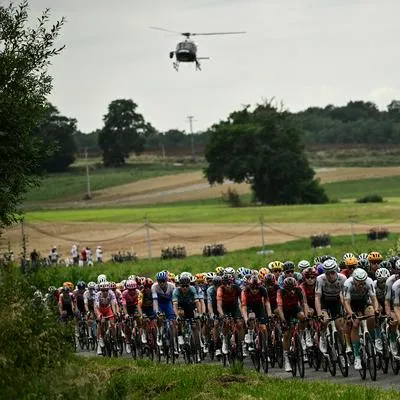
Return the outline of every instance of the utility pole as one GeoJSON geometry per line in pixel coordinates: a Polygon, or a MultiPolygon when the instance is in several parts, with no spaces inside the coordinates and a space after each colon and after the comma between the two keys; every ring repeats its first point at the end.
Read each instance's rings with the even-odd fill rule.
{"type": "Polygon", "coordinates": [[[193,131],[193,127],[192,123],[194,118],[194,116],[188,116],[187,118],[189,122],[191,138],[191,144],[192,160],[195,161],[195,151],[194,142],[193,131]]]}
{"type": "Polygon", "coordinates": [[[265,248],[264,231],[264,218],[262,214],[260,217],[261,236],[262,244],[262,251],[264,254],[265,248]]]}
{"type": "Polygon", "coordinates": [[[148,248],[148,254],[150,260],[152,257],[152,251],[151,236],[150,231],[148,218],[146,216],[145,220],[146,232],[148,248]]]}
{"type": "Polygon", "coordinates": [[[356,245],[355,244],[355,240],[354,227],[354,218],[355,216],[353,215],[351,215],[349,216],[350,220],[351,230],[352,242],[352,246],[356,245]]]}
{"type": "Polygon", "coordinates": [[[86,170],[87,189],[87,193],[86,196],[87,200],[90,200],[91,198],[90,178],[89,173],[88,157],[87,148],[85,148],[85,152],[86,170]]]}
{"type": "Polygon", "coordinates": [[[22,245],[22,253],[23,263],[25,263],[26,258],[27,254],[26,249],[26,237],[24,229],[24,217],[22,217],[21,220],[21,227],[22,245]]]}

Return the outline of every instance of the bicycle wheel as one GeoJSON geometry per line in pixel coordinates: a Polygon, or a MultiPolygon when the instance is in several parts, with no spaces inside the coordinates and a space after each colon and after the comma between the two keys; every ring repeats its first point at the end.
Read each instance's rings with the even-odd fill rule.
{"type": "Polygon", "coordinates": [[[279,367],[279,368],[283,368],[283,358],[284,360],[283,353],[283,347],[282,334],[279,328],[276,328],[275,337],[275,344],[274,349],[275,359],[279,367]]]}
{"type": "Polygon", "coordinates": [[[363,344],[362,346],[361,344],[360,351],[361,364],[362,368],[359,371],[361,377],[364,381],[366,379],[367,361],[367,355],[363,344]]]}
{"type": "Polygon", "coordinates": [[[387,337],[385,333],[382,333],[382,347],[383,347],[381,359],[381,368],[383,373],[385,374],[388,372],[390,356],[389,345],[387,337]]]}
{"type": "Polygon", "coordinates": [[[277,360],[276,358],[275,349],[273,343],[271,332],[270,328],[268,331],[268,344],[267,342],[268,350],[268,354],[270,358],[270,362],[271,368],[274,368],[277,360]]]}
{"type": "Polygon", "coordinates": [[[296,355],[295,353],[297,367],[299,376],[304,379],[305,371],[304,354],[301,342],[300,336],[298,334],[296,337],[296,355]]]}
{"type": "Polygon", "coordinates": [[[347,377],[348,375],[348,363],[347,358],[346,351],[342,335],[338,332],[334,332],[334,342],[337,358],[338,365],[340,370],[343,377],[347,377]]]}
{"type": "Polygon", "coordinates": [[[377,377],[377,368],[376,363],[375,350],[374,345],[370,336],[368,332],[366,332],[365,335],[365,347],[367,355],[367,366],[372,381],[376,381],[377,377]]]}
{"type": "Polygon", "coordinates": [[[330,342],[330,338],[327,338],[327,350],[328,350],[326,355],[324,355],[325,359],[326,359],[327,367],[332,377],[336,375],[336,356],[335,351],[330,342]]]}
{"type": "Polygon", "coordinates": [[[265,337],[261,334],[260,336],[261,342],[261,363],[264,373],[268,373],[268,365],[269,363],[268,358],[269,356],[268,345],[265,337]]]}
{"type": "Polygon", "coordinates": [[[291,367],[292,371],[292,376],[295,377],[297,373],[297,369],[296,356],[295,352],[291,349],[288,354],[289,360],[291,367]]]}

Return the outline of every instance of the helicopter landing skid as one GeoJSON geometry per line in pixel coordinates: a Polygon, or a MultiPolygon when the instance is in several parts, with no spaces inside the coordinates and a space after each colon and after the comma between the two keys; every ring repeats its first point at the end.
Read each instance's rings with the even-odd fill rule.
{"type": "Polygon", "coordinates": [[[179,67],[179,63],[177,62],[173,62],[173,66],[176,71],[178,71],[179,67]]]}
{"type": "Polygon", "coordinates": [[[195,64],[196,66],[196,70],[200,70],[201,71],[200,63],[196,60],[195,64]]]}

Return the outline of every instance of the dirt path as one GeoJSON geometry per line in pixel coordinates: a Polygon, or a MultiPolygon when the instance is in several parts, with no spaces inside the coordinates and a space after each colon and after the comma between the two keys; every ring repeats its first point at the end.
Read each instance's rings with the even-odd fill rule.
{"type": "MultiPolygon", "coordinates": [[[[40,223],[36,224],[26,224],[25,231],[28,238],[29,249],[35,248],[43,254],[48,254],[51,246],[56,245],[63,257],[69,257],[71,246],[74,242],[82,246],[87,245],[93,249],[100,243],[103,247],[106,258],[120,250],[133,250],[141,257],[148,257],[148,245],[145,226],[136,224],[104,223],[40,223]]],[[[215,242],[223,242],[229,251],[257,246],[261,246],[261,238],[260,225],[255,224],[153,224],[150,232],[153,257],[159,257],[163,247],[181,243],[185,245],[188,255],[201,254],[204,244],[215,242]]],[[[280,243],[299,238],[307,238],[314,233],[327,232],[333,235],[351,234],[349,224],[343,223],[332,224],[314,223],[277,223],[264,228],[265,242],[268,248],[269,244],[280,243]]],[[[0,242],[2,250],[6,249],[9,240],[15,254],[19,254],[21,250],[21,231],[19,226],[6,231],[0,242]]],[[[392,232],[400,232],[400,223],[384,225],[392,232]]],[[[355,233],[366,233],[369,226],[357,225],[354,228],[355,233]]]]}

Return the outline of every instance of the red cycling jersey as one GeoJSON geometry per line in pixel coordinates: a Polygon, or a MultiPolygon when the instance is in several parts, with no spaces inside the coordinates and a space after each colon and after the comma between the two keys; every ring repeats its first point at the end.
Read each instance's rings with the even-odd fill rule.
{"type": "Polygon", "coordinates": [[[128,307],[136,306],[138,305],[139,295],[139,291],[138,289],[130,290],[126,289],[128,290],[124,290],[122,294],[122,304],[127,306],[128,307]]]}
{"type": "Polygon", "coordinates": [[[303,294],[300,288],[296,287],[291,291],[287,291],[283,289],[279,289],[277,295],[277,305],[282,307],[284,311],[290,311],[294,309],[300,305],[303,301],[303,294]]]}
{"type": "Polygon", "coordinates": [[[220,286],[217,291],[217,301],[222,301],[223,308],[224,307],[233,307],[237,305],[238,303],[238,297],[239,299],[241,295],[241,291],[240,288],[236,285],[232,285],[232,289],[231,290],[227,290],[227,288],[223,286],[220,286]]]}
{"type": "Polygon", "coordinates": [[[304,281],[300,286],[300,287],[307,302],[308,307],[315,309],[315,284],[311,285],[306,285],[306,283],[304,281]]]}
{"type": "Polygon", "coordinates": [[[250,308],[259,306],[263,305],[265,300],[269,298],[268,297],[267,291],[264,287],[260,286],[258,290],[256,292],[252,292],[247,286],[242,292],[241,297],[241,304],[250,308]]]}
{"type": "Polygon", "coordinates": [[[276,283],[274,286],[270,287],[267,288],[267,291],[271,307],[271,310],[274,311],[277,307],[277,294],[279,287],[276,283]]]}

